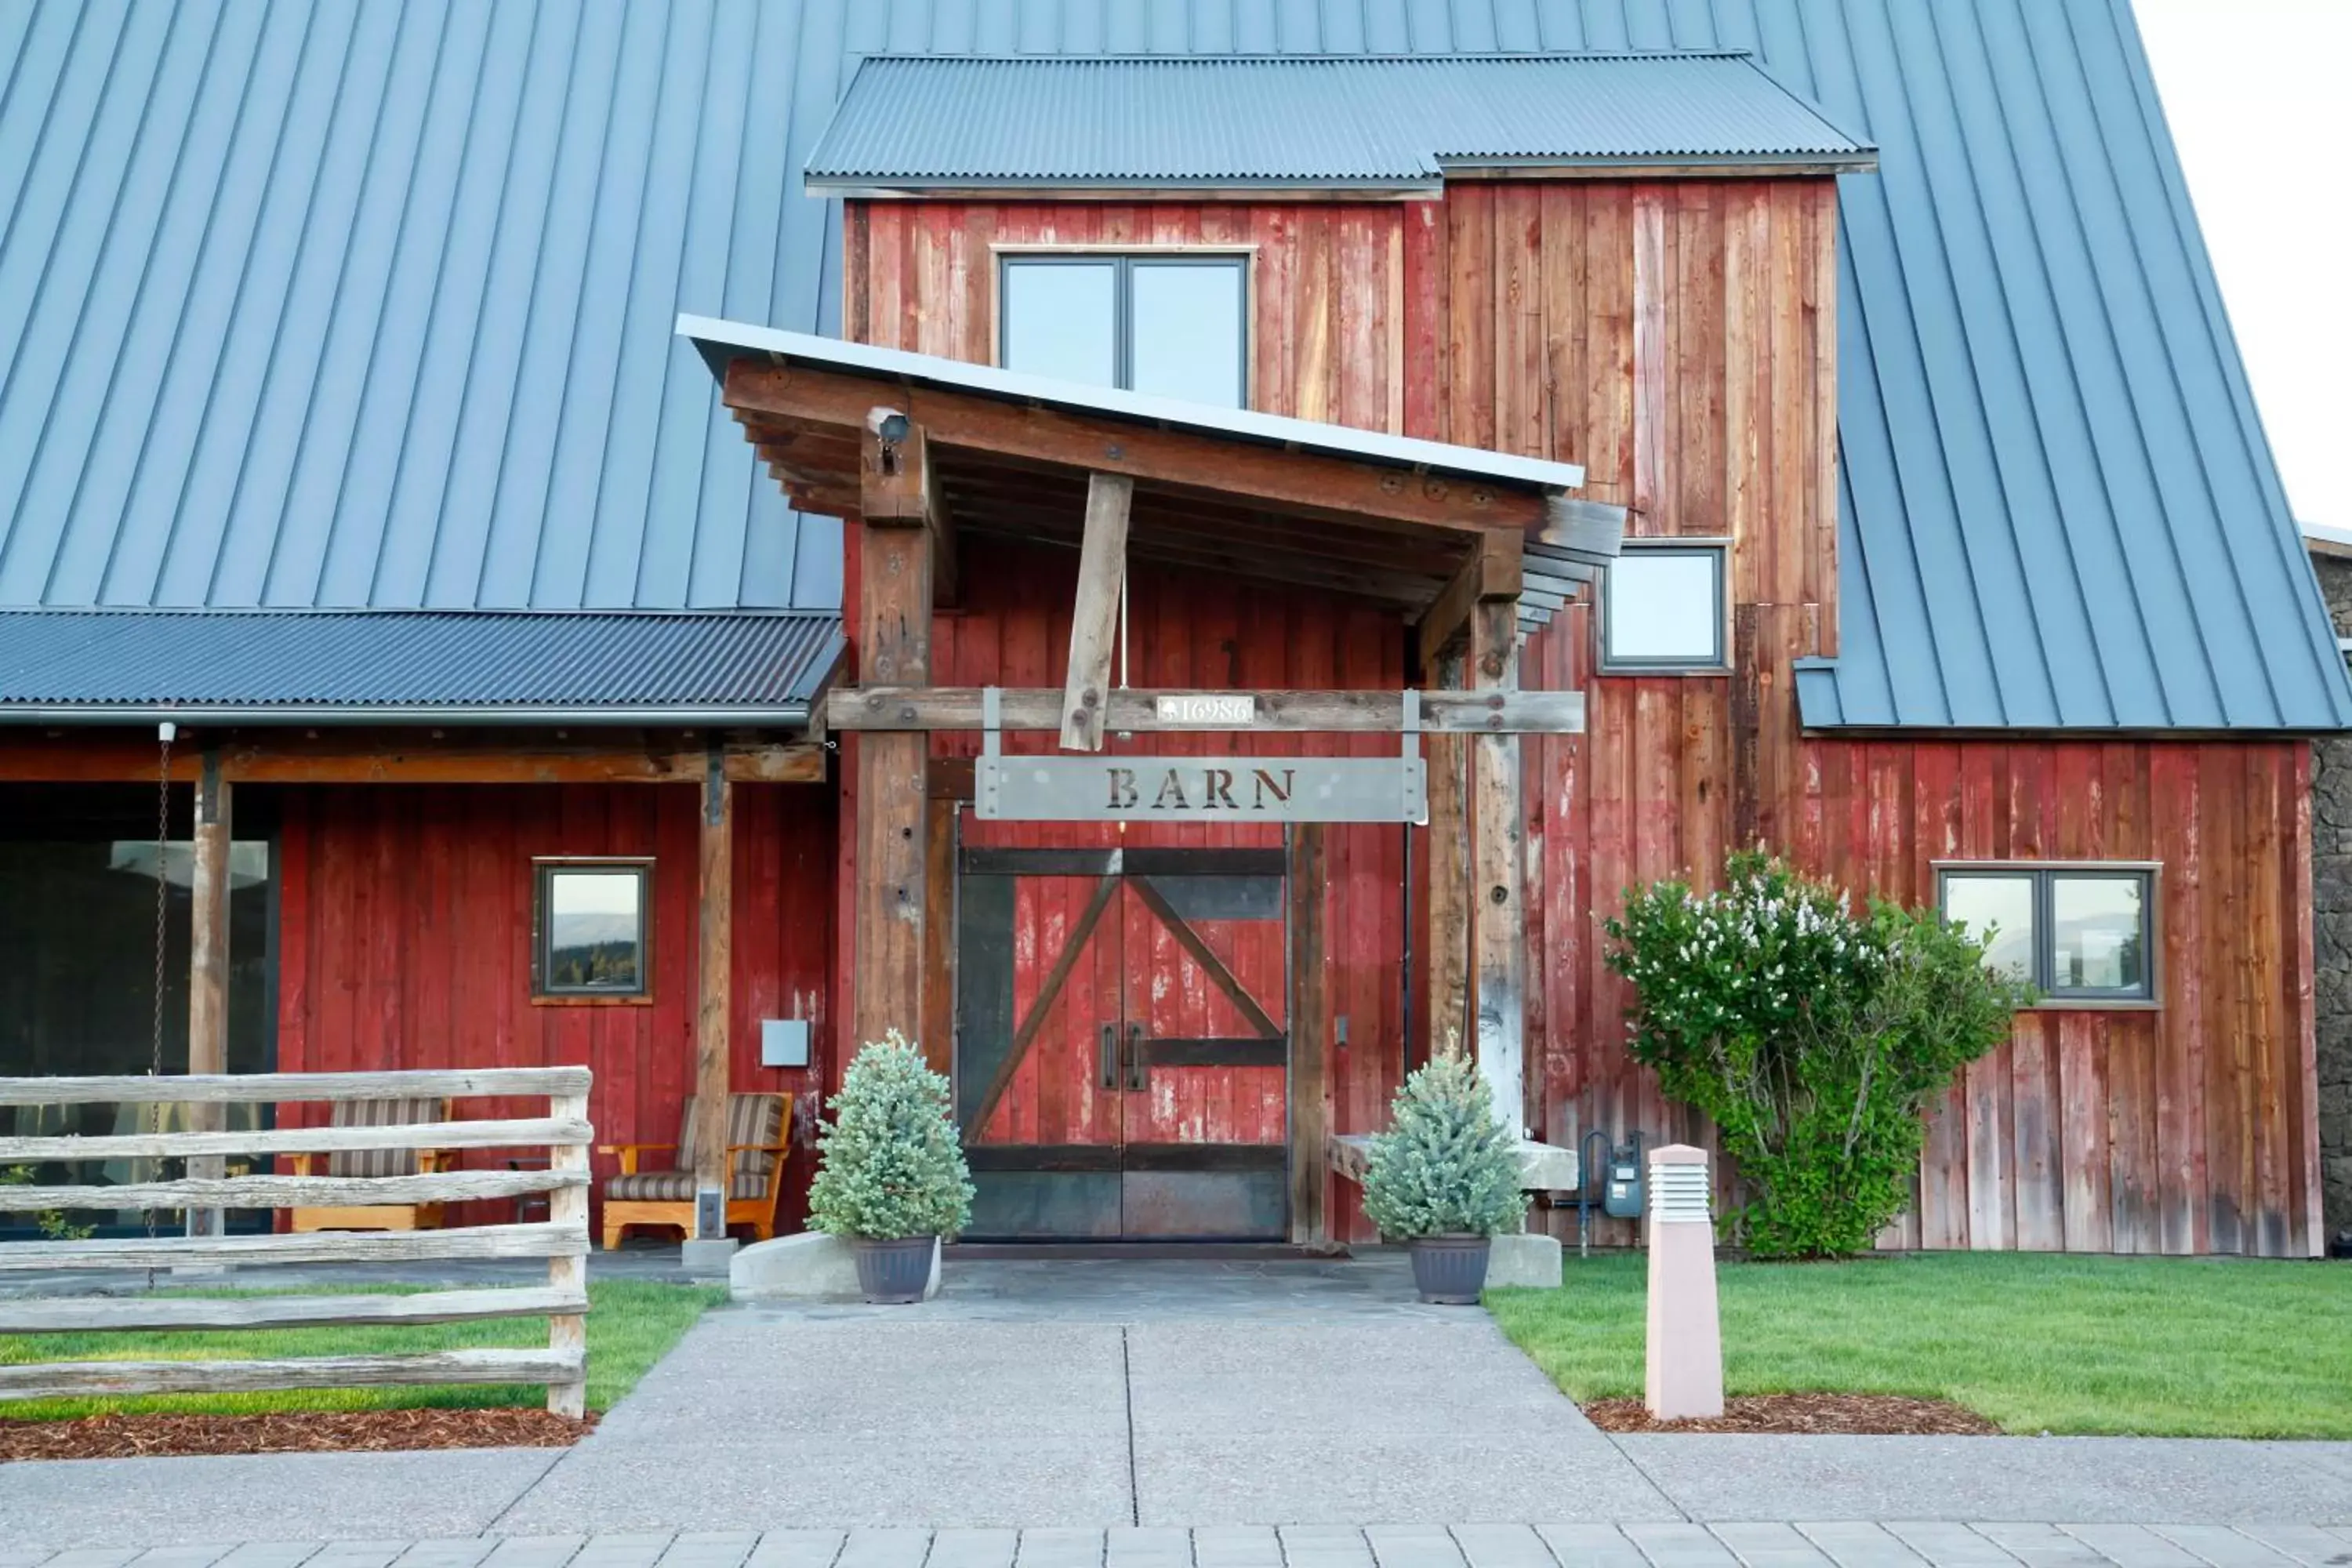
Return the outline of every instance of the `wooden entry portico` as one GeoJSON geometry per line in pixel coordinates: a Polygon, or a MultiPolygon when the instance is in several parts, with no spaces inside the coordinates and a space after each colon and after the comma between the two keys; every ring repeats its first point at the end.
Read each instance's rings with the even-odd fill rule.
{"type": "MultiPolygon", "coordinates": [[[[899,1028],[958,1078],[968,1137],[986,1165],[989,1147],[1054,1148],[1117,1177],[1118,1227],[1140,1172],[1160,1143],[1127,1137],[1129,1089],[1100,1089],[1106,1021],[1114,1079],[1126,1082],[1128,1012],[1038,1020],[1013,1071],[1059,1051],[1063,1083],[1088,1084],[1086,1140],[1055,1143],[1000,1129],[975,1065],[993,1045],[964,1049],[957,823],[999,808],[987,793],[1013,777],[969,753],[985,722],[981,682],[997,677],[1006,758],[1091,752],[1087,768],[1034,768],[1062,824],[1090,780],[1115,807],[1128,791],[1106,750],[1231,761],[1236,786],[1267,759],[1321,766],[1332,815],[1289,812],[1283,950],[1290,974],[1275,1012],[1288,1056],[1281,1153],[1292,1241],[1328,1240],[1329,1135],[1365,1128],[1408,1058],[1452,1042],[1472,1047],[1507,1119],[1528,1127],[1522,1033],[1528,966],[1520,734],[1580,730],[1582,695],[1517,689],[1522,626],[1588,591],[1616,550],[1622,514],[1573,500],[1577,467],[1255,413],[1171,403],[927,356],[688,317],[680,323],[720,379],[724,400],[794,502],[849,519],[846,566],[858,686],[831,694],[825,716],[845,751],[843,967],[855,1040],[899,1028]],[[1129,690],[1121,660],[1129,594],[1159,608],[1160,685],[1129,690]],[[1317,653],[1304,619],[1343,616],[1356,687],[1317,653]],[[1199,660],[1166,685],[1169,637],[1222,637],[1223,676],[1199,660]],[[1402,752],[1412,787],[1375,799],[1402,752]],[[1234,603],[1255,594],[1272,613],[1231,623],[1234,603]],[[972,658],[973,641],[1003,637],[1003,660],[972,658]],[[1247,696],[1246,718],[1225,717],[1217,696],[1247,696]],[[1352,952],[1339,961],[1327,944],[1336,921],[1352,952]]],[[[1114,1214],[1104,1178],[1083,1225],[1099,1235],[1114,1214]]],[[[1219,1227],[1267,1227],[1244,1203],[1219,1227]]],[[[1123,877],[1112,897],[1123,906],[1140,898],[1123,877]]]]}

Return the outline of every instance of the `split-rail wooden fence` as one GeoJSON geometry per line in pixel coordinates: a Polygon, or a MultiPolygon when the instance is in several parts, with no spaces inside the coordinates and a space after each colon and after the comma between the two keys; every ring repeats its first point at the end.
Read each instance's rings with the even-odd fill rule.
{"type": "Polygon", "coordinates": [[[550,1324],[548,1347],[265,1360],[100,1361],[0,1366],[0,1399],[451,1384],[544,1384],[550,1411],[576,1418],[584,1413],[591,1071],[583,1067],[446,1071],[0,1079],[0,1106],[58,1106],[102,1102],[187,1105],[194,1130],[113,1135],[0,1137],[0,1167],[89,1160],[187,1161],[186,1176],[110,1185],[0,1185],[0,1211],[269,1208],[442,1204],[549,1194],[547,1221],[384,1232],[153,1236],[0,1244],[0,1275],[54,1270],[180,1269],[545,1258],[546,1287],[461,1289],[401,1295],[42,1297],[0,1300],[0,1333],[180,1331],[359,1324],[419,1324],[545,1315],[550,1324]],[[545,1118],[242,1130],[214,1127],[225,1104],[482,1097],[547,1097],[545,1118]],[[478,1149],[545,1149],[546,1169],[447,1170],[380,1176],[220,1174],[223,1155],[478,1149]]]}

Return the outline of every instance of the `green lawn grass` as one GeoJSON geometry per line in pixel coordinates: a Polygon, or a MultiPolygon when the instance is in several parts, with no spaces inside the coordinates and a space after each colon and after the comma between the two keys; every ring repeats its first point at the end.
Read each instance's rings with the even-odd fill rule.
{"type": "MultiPolygon", "coordinates": [[[[1879,1393],[1951,1399],[2012,1432],[2352,1439],[2352,1268],[2340,1264],[2224,1259],[2078,1258],[2011,1254],[1883,1256],[1834,1264],[1720,1264],[1719,1294],[1727,1393],[1879,1393]]],[[[1562,1290],[1494,1289],[1486,1300],[1505,1332],[1575,1399],[1639,1396],[1643,1392],[1645,1269],[1639,1255],[1616,1254],[1584,1259],[1570,1255],[1562,1290]]]]}
{"type": "MultiPolygon", "coordinates": [[[[423,1326],[350,1326],[150,1333],[64,1333],[0,1337],[0,1365],[55,1361],[237,1359],[417,1352],[461,1348],[546,1346],[546,1319],[521,1318],[423,1326]]],[[[609,1279],[590,1283],[587,1322],[588,1406],[602,1411],[614,1403],[679,1339],[707,1308],[727,1299],[725,1289],[609,1279]]],[[[58,1419],[108,1413],[245,1414],[301,1409],[330,1410],[542,1405],[542,1388],[511,1385],[435,1385],[193,1395],[99,1397],[27,1401],[0,1405],[0,1418],[58,1419]]],[[[236,1290],[175,1293],[248,1296],[264,1292],[236,1290]]],[[[401,1287],[385,1287],[380,1293],[405,1293],[401,1287]]]]}

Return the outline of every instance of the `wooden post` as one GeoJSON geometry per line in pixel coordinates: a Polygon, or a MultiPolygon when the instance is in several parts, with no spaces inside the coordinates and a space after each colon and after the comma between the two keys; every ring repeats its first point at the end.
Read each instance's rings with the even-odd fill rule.
{"type": "Polygon", "coordinates": [[[701,795],[698,889],[698,968],[695,1087],[698,1109],[691,1155],[697,1192],[696,1240],[717,1242],[726,1239],[726,1201],[730,1185],[727,1152],[731,1002],[731,879],[732,850],[731,785],[725,776],[722,746],[715,737],[710,742],[701,795]]]}
{"type": "Polygon", "coordinates": [[[1305,823],[1292,826],[1288,882],[1291,980],[1289,1106],[1291,1205],[1291,1238],[1295,1245],[1318,1246],[1329,1240],[1325,1200],[1328,1184],[1330,1006],[1327,974],[1325,831],[1321,824],[1305,823]]]}
{"type": "MultiPolygon", "coordinates": [[[[590,1157],[588,1142],[550,1146],[550,1168],[552,1173],[575,1173],[583,1179],[579,1184],[551,1188],[549,1196],[550,1225],[575,1229],[584,1244],[588,1227],[590,1157]]],[[[584,1316],[559,1313],[549,1317],[549,1351],[579,1358],[582,1370],[579,1379],[547,1384],[547,1408],[551,1414],[577,1420],[585,1415],[585,1348],[584,1316]]],[[[567,1299],[583,1296],[587,1287],[584,1246],[582,1251],[549,1257],[548,1282],[551,1291],[567,1299]]],[[[550,1095],[549,1115],[551,1120],[586,1121],[590,1115],[590,1096],[586,1092],[550,1095]]]]}
{"type": "Polygon", "coordinates": [[[1126,565],[1126,550],[1133,483],[1129,478],[1097,472],[1089,476],[1078,578],[1070,639],[1059,741],[1065,750],[1100,752],[1126,565]]]}
{"type": "MultiPolygon", "coordinates": [[[[223,779],[219,750],[209,746],[204,751],[195,793],[193,835],[189,1026],[186,1070],[192,1075],[226,1073],[227,1051],[232,830],[230,785],[223,779]]],[[[185,1211],[186,1234],[194,1237],[223,1234],[223,1210],[192,1208],[185,1211]]],[[[225,1123],[219,1103],[203,1103],[185,1108],[189,1131],[216,1131],[225,1123]]],[[[192,1156],[187,1163],[188,1176],[219,1178],[225,1170],[222,1157],[192,1156]]],[[[156,875],[164,876],[167,868],[159,862],[156,875]]]]}
{"type": "MultiPolygon", "coordinates": [[[[1522,780],[1519,740],[1515,734],[1480,734],[1470,739],[1471,879],[1470,942],[1477,1062],[1493,1095],[1496,1110],[1515,1134],[1526,1134],[1524,1012],[1527,961],[1524,916],[1522,780]]],[[[1482,601],[1472,616],[1469,663],[1472,679],[1480,689],[1514,688],[1517,679],[1517,619],[1514,603],[1499,599],[1482,601]]]]}
{"type": "MultiPolygon", "coordinates": [[[[856,909],[853,936],[851,1051],[895,1028],[919,1040],[922,1019],[928,867],[928,736],[921,731],[872,731],[860,735],[856,759],[856,909]]],[[[925,521],[926,501],[936,489],[905,466],[928,459],[911,427],[898,444],[884,440],[877,409],[866,436],[864,490],[873,508],[861,521],[856,661],[860,684],[922,686],[929,683],[933,536],[925,521]]]]}
{"type": "MultiPolygon", "coordinates": [[[[1462,735],[1431,733],[1425,743],[1428,766],[1428,825],[1426,829],[1428,891],[1423,936],[1428,965],[1422,1058],[1425,1060],[1449,1048],[1470,1048],[1472,1042],[1469,1014],[1468,801],[1465,773],[1468,741],[1462,735]]],[[[1426,675],[1440,687],[1457,688],[1462,685],[1462,660],[1458,654],[1446,654],[1426,675]]]]}

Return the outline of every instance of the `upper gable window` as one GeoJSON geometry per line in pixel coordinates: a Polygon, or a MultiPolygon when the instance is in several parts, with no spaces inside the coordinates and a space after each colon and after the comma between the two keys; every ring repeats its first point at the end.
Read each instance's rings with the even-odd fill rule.
{"type": "Polygon", "coordinates": [[[1002,258],[999,363],[1007,369],[1225,407],[1246,406],[1247,258],[1235,255],[1010,254],[1002,258]]]}

